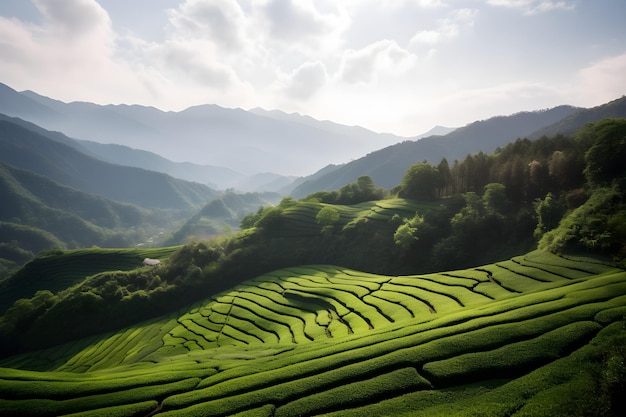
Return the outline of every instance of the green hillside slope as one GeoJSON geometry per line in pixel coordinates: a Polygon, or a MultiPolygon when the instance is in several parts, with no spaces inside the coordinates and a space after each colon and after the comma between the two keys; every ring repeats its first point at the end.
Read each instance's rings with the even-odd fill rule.
{"type": "Polygon", "coordinates": [[[175,247],[128,249],[123,248],[108,249],[98,248],[67,250],[52,250],[41,254],[22,268],[15,274],[6,279],[0,281],[0,313],[2,313],[17,300],[33,297],[37,291],[43,290],[58,292],[81,282],[89,276],[106,271],[124,271],[133,270],[142,266],[142,262],[145,258],[166,259],[178,248],[175,247]]]}
{"type": "Polygon", "coordinates": [[[0,361],[0,413],[10,415],[155,415],[212,416],[247,415],[261,416],[342,415],[532,415],[539,408],[547,415],[591,415],[587,411],[620,406],[612,392],[618,387],[609,373],[623,372],[624,349],[618,346],[626,339],[626,272],[588,259],[567,259],[539,251],[509,260],[472,269],[417,276],[380,276],[329,266],[307,266],[275,271],[248,281],[175,314],[106,335],[31,354],[0,361]]]}
{"type": "Polygon", "coordinates": [[[239,227],[240,222],[245,215],[255,211],[260,207],[266,206],[278,203],[281,199],[279,194],[267,192],[265,193],[255,193],[237,194],[231,191],[226,191],[222,195],[206,204],[194,215],[189,219],[169,237],[164,240],[163,244],[170,245],[183,244],[194,239],[207,239],[213,236],[222,234],[226,231],[239,227]]]}
{"type": "Polygon", "coordinates": [[[137,168],[111,164],[91,157],[74,148],[54,140],[7,120],[0,120],[0,161],[7,163],[21,169],[31,171],[60,183],[88,193],[100,195],[115,200],[130,203],[149,208],[178,209],[191,209],[209,200],[216,195],[215,191],[204,185],[177,179],[164,174],[137,168]]]}
{"type": "MultiPolygon", "coordinates": [[[[460,195],[437,176],[438,168],[426,163],[415,164],[391,197],[382,200],[367,191],[377,191],[370,178],[360,178],[335,193],[317,193],[300,202],[286,197],[277,206],[264,207],[242,219],[240,233],[151,252],[86,250],[41,254],[6,282],[4,304],[10,306],[0,318],[0,415],[53,416],[65,415],[162,416],[351,416],[374,415],[439,416],[622,416],[626,413],[626,270],[626,203],[624,195],[625,120],[613,119],[584,127],[574,140],[559,138],[515,142],[496,155],[466,159],[462,164],[495,162],[520,167],[516,175],[501,183],[477,181],[476,170],[457,176],[462,184],[476,183],[460,195]],[[139,266],[142,255],[163,260],[158,266],[139,266]],[[541,250],[523,250],[530,243],[541,250]]],[[[208,207],[212,214],[229,215],[226,204],[208,207]]]]}
{"type": "Polygon", "coordinates": [[[62,185],[32,172],[18,169],[0,162],[0,256],[6,266],[3,271],[0,265],[0,279],[6,276],[6,271],[24,263],[40,251],[52,248],[69,248],[98,246],[111,247],[132,246],[147,240],[159,231],[169,226],[172,214],[142,208],[130,204],[122,203],[62,185]]]}

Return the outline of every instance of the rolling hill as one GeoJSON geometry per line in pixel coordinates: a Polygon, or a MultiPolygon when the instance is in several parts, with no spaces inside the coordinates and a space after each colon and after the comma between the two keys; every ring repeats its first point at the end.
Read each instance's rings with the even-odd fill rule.
{"type": "Polygon", "coordinates": [[[237,194],[233,192],[226,192],[219,197],[209,202],[161,243],[168,245],[174,245],[183,244],[191,240],[206,239],[223,234],[226,231],[238,229],[243,217],[258,210],[262,207],[278,204],[281,198],[278,193],[255,193],[237,194]]]}
{"type": "Polygon", "coordinates": [[[172,215],[108,199],[99,195],[85,193],[74,188],[68,187],[29,171],[18,169],[0,162],[0,258],[0,279],[5,278],[9,271],[28,261],[37,253],[53,248],[62,249],[97,246],[106,247],[119,247],[132,246],[146,242],[171,227],[172,215]]]}
{"type": "Polygon", "coordinates": [[[312,265],[280,270],[254,278],[175,313],[104,335],[0,361],[0,413],[27,416],[93,415],[226,416],[378,415],[463,416],[476,415],[507,416],[545,415],[550,416],[616,415],[621,403],[618,380],[612,379],[626,352],[617,348],[626,338],[626,272],[589,259],[559,257],[542,252],[533,252],[513,259],[470,269],[412,276],[386,276],[369,274],[338,267],[312,265]]]}
{"type": "Polygon", "coordinates": [[[204,185],[176,179],[165,174],[132,167],[111,164],[92,157],[71,146],[49,138],[33,130],[23,127],[9,119],[5,118],[0,121],[0,161],[24,170],[29,170],[60,183],[88,193],[96,194],[115,200],[150,208],[189,210],[211,199],[218,193],[204,185]]]}

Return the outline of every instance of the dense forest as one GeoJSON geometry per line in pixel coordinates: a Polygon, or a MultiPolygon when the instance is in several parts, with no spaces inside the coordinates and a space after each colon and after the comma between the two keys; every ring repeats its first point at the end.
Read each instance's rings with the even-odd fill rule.
{"type": "MultiPolygon", "coordinates": [[[[207,241],[194,241],[177,249],[167,261],[156,267],[97,273],[58,291],[38,290],[8,306],[0,319],[0,344],[3,356],[31,349],[41,348],[114,329],[172,311],[221,291],[247,279],[281,268],[311,264],[334,264],[367,272],[394,275],[457,269],[507,258],[539,247],[556,253],[581,252],[623,263],[626,252],[626,209],[625,192],[626,119],[606,119],[594,124],[589,124],[572,136],[559,135],[535,140],[519,139],[489,155],[479,153],[449,164],[444,158],[437,166],[418,161],[408,169],[401,183],[389,191],[378,188],[369,177],[363,176],[335,191],[314,193],[300,200],[287,197],[275,206],[262,207],[242,220],[241,231],[207,241]],[[62,331],[55,323],[64,322],[62,331]]],[[[42,253],[14,275],[0,283],[0,290],[18,286],[47,264],[68,254],[53,250],[42,253]]]]}

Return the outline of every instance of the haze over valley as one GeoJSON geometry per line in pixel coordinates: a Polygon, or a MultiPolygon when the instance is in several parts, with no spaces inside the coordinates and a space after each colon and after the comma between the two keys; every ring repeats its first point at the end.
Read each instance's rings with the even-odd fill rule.
{"type": "Polygon", "coordinates": [[[484,0],[358,0],[2,0],[0,8],[0,415],[32,417],[193,417],[359,417],[363,416],[436,417],[623,417],[626,413],[626,37],[626,1],[484,0]]]}

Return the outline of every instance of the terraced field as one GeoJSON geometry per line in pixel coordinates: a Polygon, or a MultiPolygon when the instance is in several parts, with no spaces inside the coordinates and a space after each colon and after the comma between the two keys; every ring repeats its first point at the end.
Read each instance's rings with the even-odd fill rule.
{"type": "MultiPolygon", "coordinates": [[[[535,415],[539,406],[544,415],[564,415],[545,409],[545,397],[561,407],[578,407],[598,394],[590,388],[585,363],[607,355],[606,344],[626,341],[626,272],[593,260],[564,258],[538,251],[506,261],[471,269],[416,276],[381,276],[325,265],[314,265],[280,270],[255,278],[178,313],[97,338],[0,361],[0,415],[53,416],[63,415],[124,416],[254,416],[471,415],[535,415]]],[[[369,214],[377,210],[371,206],[362,208],[369,214]]]]}
{"type": "Polygon", "coordinates": [[[351,205],[334,205],[300,202],[296,205],[286,208],[283,213],[288,224],[284,229],[287,236],[318,236],[320,232],[320,227],[315,220],[320,208],[325,206],[329,206],[339,211],[340,217],[337,223],[338,227],[343,227],[352,222],[363,220],[381,221],[388,222],[396,214],[402,217],[412,218],[417,211],[423,211],[424,209],[437,207],[438,203],[419,203],[409,200],[397,198],[398,199],[382,200],[374,201],[351,205]]]}
{"type": "Polygon", "coordinates": [[[164,247],[160,248],[125,249],[126,248],[114,249],[92,248],[63,251],[61,259],[57,256],[50,257],[42,256],[35,259],[25,266],[24,275],[29,277],[25,282],[19,274],[0,283],[0,314],[17,299],[31,297],[39,290],[46,289],[54,292],[68,287],[81,281],[88,276],[101,272],[115,270],[131,270],[141,266],[144,258],[167,259],[178,247],[164,247]],[[29,268],[37,270],[37,274],[29,274],[29,268]]]}

